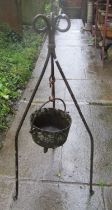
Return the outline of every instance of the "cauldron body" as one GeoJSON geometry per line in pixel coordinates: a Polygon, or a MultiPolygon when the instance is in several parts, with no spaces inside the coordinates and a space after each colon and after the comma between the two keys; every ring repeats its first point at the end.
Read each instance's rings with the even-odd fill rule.
{"type": "Polygon", "coordinates": [[[70,115],[66,112],[59,109],[49,108],[43,108],[39,110],[37,110],[31,114],[30,123],[31,121],[31,130],[30,132],[35,143],[45,148],[55,148],[63,145],[67,139],[67,138],[71,124],[71,120],[72,122],[70,115]]]}

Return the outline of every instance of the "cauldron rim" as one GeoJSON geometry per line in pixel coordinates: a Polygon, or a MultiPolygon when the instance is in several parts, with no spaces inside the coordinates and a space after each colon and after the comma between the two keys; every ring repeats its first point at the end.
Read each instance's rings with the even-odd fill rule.
{"type": "MultiPolygon", "coordinates": [[[[53,110],[60,111],[66,114],[67,116],[68,114],[69,120],[70,118],[69,125],[68,126],[64,128],[59,130],[60,131],[48,131],[38,127],[33,124],[32,126],[32,130],[38,129],[38,131],[41,131],[45,133],[61,133],[66,130],[69,129],[72,123],[72,119],[70,115],[69,116],[69,112],[64,111],[60,109],[52,108],[43,108],[40,110],[36,110],[34,113],[37,112],[41,111],[42,110],[53,110]]],[[[35,118],[36,118],[36,117],[35,116],[35,118]]],[[[32,114],[33,114],[33,113],[32,113],[32,114]]]]}

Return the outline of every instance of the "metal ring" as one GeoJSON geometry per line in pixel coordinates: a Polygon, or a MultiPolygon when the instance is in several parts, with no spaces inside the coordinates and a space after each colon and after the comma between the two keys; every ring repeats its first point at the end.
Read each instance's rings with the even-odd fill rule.
{"type": "Polygon", "coordinates": [[[60,15],[56,18],[56,30],[60,32],[65,32],[69,30],[71,26],[71,24],[70,20],[68,16],[64,14],[63,16],[62,14],[60,15]],[[65,29],[61,29],[58,25],[58,23],[61,19],[65,19],[67,23],[67,27],[65,29]]]}
{"type": "Polygon", "coordinates": [[[50,26],[49,24],[49,20],[48,19],[45,15],[39,14],[40,15],[36,15],[33,19],[33,23],[32,26],[33,24],[33,29],[38,33],[46,32],[50,26]],[[43,19],[47,26],[39,29],[36,27],[36,23],[39,19],[43,19]]]}

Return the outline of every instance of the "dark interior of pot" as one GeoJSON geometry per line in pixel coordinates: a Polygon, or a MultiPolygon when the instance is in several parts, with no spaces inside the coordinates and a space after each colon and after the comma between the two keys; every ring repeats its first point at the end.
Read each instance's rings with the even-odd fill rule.
{"type": "Polygon", "coordinates": [[[36,116],[33,124],[34,126],[40,128],[42,130],[52,132],[57,132],[67,128],[69,125],[70,127],[70,119],[68,119],[68,114],[62,111],[63,110],[58,110],[50,108],[46,110],[43,109],[43,110],[40,114],[36,116]]]}

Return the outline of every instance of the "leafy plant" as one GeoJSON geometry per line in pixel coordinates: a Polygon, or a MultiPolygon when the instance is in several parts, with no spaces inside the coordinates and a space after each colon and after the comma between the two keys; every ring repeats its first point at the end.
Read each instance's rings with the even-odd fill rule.
{"type": "Polygon", "coordinates": [[[20,96],[22,91],[26,84],[28,80],[31,76],[32,70],[34,66],[35,61],[37,58],[40,47],[42,43],[42,36],[35,34],[30,28],[28,29],[24,28],[23,33],[23,37],[20,41],[14,33],[8,33],[7,29],[5,32],[0,31],[0,131],[2,131],[7,128],[8,124],[7,120],[7,116],[9,113],[13,113],[13,104],[20,96]]]}

